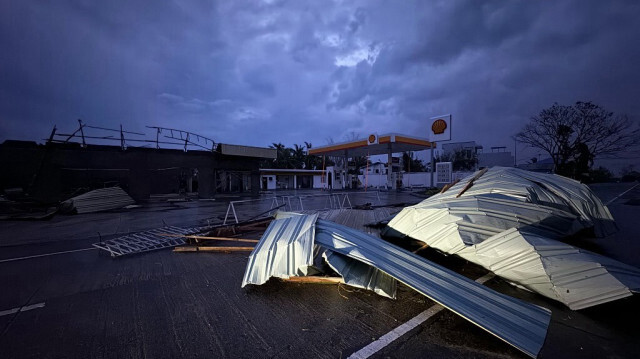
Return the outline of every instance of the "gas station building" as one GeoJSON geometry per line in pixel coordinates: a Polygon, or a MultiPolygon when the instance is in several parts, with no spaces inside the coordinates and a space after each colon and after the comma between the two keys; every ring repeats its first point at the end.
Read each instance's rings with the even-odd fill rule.
{"type": "MultiPolygon", "coordinates": [[[[431,158],[433,158],[433,150],[437,145],[425,138],[393,133],[380,135],[371,134],[365,139],[361,139],[312,148],[308,150],[310,155],[323,156],[338,158],[343,158],[344,168],[333,168],[326,173],[327,177],[326,185],[330,188],[350,188],[352,181],[347,173],[348,163],[348,159],[360,156],[365,157],[377,155],[387,155],[387,168],[391,170],[393,163],[393,154],[405,152],[416,151],[431,150],[431,158]]],[[[386,188],[397,188],[397,183],[401,180],[402,172],[394,172],[390,170],[387,173],[386,188]]]]}

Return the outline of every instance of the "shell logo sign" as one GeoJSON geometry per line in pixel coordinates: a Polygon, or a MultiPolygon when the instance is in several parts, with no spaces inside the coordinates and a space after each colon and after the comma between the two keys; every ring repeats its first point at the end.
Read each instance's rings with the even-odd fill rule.
{"type": "Polygon", "coordinates": [[[429,135],[429,139],[431,142],[448,141],[452,140],[452,118],[451,114],[448,114],[430,118],[429,122],[431,123],[430,130],[431,131],[427,130],[429,135]]]}
{"type": "Polygon", "coordinates": [[[447,128],[447,124],[445,120],[441,119],[437,119],[437,120],[433,122],[431,128],[434,134],[439,135],[439,134],[443,134],[447,128]]]}
{"type": "Polygon", "coordinates": [[[370,134],[367,139],[367,144],[370,145],[378,144],[378,138],[377,134],[370,134]]]}

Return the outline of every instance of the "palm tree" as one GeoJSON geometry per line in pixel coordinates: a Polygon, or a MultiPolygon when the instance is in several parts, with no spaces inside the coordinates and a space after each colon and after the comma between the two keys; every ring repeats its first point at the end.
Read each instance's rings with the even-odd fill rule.
{"type": "Polygon", "coordinates": [[[293,166],[293,168],[300,169],[305,165],[305,159],[306,155],[304,147],[300,145],[294,143],[294,147],[291,151],[292,156],[292,160],[291,162],[293,166]]]}
{"type": "Polygon", "coordinates": [[[422,161],[414,156],[413,152],[403,152],[402,158],[403,170],[406,172],[420,172],[427,171],[422,161]]]}
{"type": "Polygon", "coordinates": [[[293,168],[292,163],[292,157],[291,155],[292,149],[286,147],[281,143],[273,143],[269,147],[276,149],[277,153],[277,157],[273,164],[273,168],[293,168]]]}

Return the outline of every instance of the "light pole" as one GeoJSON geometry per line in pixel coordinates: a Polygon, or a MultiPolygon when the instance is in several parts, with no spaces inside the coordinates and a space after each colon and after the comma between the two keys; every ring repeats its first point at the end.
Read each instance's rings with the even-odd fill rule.
{"type": "Polygon", "coordinates": [[[517,139],[518,138],[514,137],[514,167],[517,167],[517,139]]]}

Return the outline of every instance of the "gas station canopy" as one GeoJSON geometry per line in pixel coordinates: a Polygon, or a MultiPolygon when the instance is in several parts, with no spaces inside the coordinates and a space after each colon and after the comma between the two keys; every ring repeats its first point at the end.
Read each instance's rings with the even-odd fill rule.
{"type": "Polygon", "coordinates": [[[392,133],[380,135],[372,134],[365,139],[361,139],[312,148],[307,152],[311,155],[322,155],[342,157],[344,156],[349,157],[375,155],[379,155],[412,151],[420,151],[429,149],[435,147],[435,143],[423,138],[392,133]]]}

